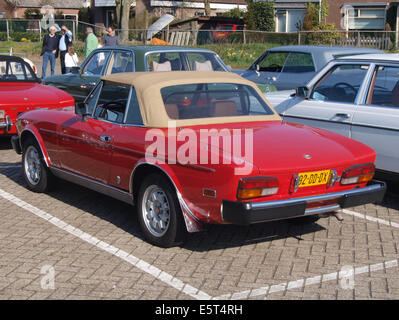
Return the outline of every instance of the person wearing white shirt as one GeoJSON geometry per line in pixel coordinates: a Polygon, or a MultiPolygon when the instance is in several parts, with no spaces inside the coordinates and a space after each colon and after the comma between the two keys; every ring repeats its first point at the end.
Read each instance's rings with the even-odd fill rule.
{"type": "Polygon", "coordinates": [[[73,46],[68,47],[68,51],[65,55],[65,68],[66,73],[70,73],[73,67],[78,67],[79,60],[78,59],[77,54],[76,54],[73,46]]]}
{"type": "Polygon", "coordinates": [[[72,45],[72,33],[64,24],[61,28],[62,35],[60,36],[59,43],[59,47],[61,67],[61,73],[64,74],[66,73],[65,64],[65,56],[67,52],[68,48],[68,47],[72,45]]]}

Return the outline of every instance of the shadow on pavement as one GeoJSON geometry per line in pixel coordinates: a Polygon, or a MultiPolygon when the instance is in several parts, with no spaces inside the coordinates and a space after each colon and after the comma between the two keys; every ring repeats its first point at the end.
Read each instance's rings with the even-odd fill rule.
{"type": "MultiPolygon", "coordinates": [[[[186,242],[180,246],[188,250],[201,252],[241,246],[280,239],[290,237],[301,239],[301,235],[323,230],[325,229],[316,223],[305,225],[297,225],[281,221],[257,224],[247,227],[228,225],[207,225],[204,231],[199,233],[190,234],[186,242]]],[[[55,190],[48,193],[48,195],[59,201],[84,211],[92,215],[107,221],[138,238],[143,239],[135,212],[136,208],[117,200],[71,183],[62,180],[58,180],[55,190]]],[[[21,168],[9,168],[5,169],[0,167],[0,173],[26,189],[26,184],[22,175],[21,168]]],[[[2,166],[14,165],[17,163],[1,163],[2,166]]],[[[48,213],[52,214],[51,209],[48,213]]],[[[26,192],[32,192],[27,189],[26,192]]],[[[4,188],[6,192],[8,188],[4,188]]]]}

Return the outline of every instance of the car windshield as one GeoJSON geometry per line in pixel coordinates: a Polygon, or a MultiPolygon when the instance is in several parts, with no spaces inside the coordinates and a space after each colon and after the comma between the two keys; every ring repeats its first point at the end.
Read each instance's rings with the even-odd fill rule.
{"type": "Polygon", "coordinates": [[[22,61],[14,61],[10,59],[4,59],[0,61],[0,82],[19,82],[32,81],[36,81],[36,77],[31,69],[22,61]]]}
{"type": "Polygon", "coordinates": [[[161,89],[162,98],[169,118],[177,120],[188,119],[208,118],[215,117],[243,116],[270,115],[274,114],[266,103],[251,86],[241,84],[223,83],[200,83],[198,84],[188,84],[165,87],[161,89]]]}
{"type": "Polygon", "coordinates": [[[186,52],[179,52],[167,51],[165,52],[155,52],[147,55],[146,59],[147,67],[147,71],[186,71],[190,70],[199,71],[226,71],[225,69],[215,54],[211,52],[198,52],[194,51],[186,52]]]}

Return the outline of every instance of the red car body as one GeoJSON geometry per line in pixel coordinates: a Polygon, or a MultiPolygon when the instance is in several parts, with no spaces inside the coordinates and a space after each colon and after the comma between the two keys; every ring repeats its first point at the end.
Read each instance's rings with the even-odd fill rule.
{"type": "MultiPolygon", "coordinates": [[[[348,138],[316,128],[282,122],[278,115],[270,107],[270,113],[259,120],[257,114],[239,121],[240,117],[213,117],[206,120],[201,119],[193,125],[186,125],[191,119],[176,119],[175,130],[160,124],[165,115],[160,115],[166,107],[157,105],[154,100],[147,103],[145,99],[157,99],[160,90],[174,88],[167,85],[172,76],[166,72],[155,74],[122,74],[106,77],[87,99],[95,99],[97,89],[100,95],[96,108],[100,108],[101,93],[108,85],[124,83],[135,88],[144,125],[132,125],[125,122],[117,123],[94,116],[96,111],[87,116],[80,114],[78,108],[65,108],[57,110],[41,110],[25,113],[18,118],[17,123],[19,138],[13,139],[13,146],[19,153],[27,148],[26,141],[31,140],[42,157],[44,166],[54,175],[83,185],[129,203],[141,204],[140,191],[147,175],[158,174],[166,179],[174,192],[188,231],[198,231],[204,223],[222,224],[227,223],[246,225],[253,223],[297,217],[328,212],[350,206],[381,201],[385,191],[385,184],[370,181],[374,171],[375,152],[367,146],[348,138]],[[145,156],[149,145],[147,134],[154,131],[156,137],[165,136],[168,146],[176,143],[176,151],[187,141],[175,138],[183,127],[198,136],[205,130],[223,130],[229,134],[244,129],[252,131],[253,155],[251,169],[244,175],[237,175],[235,170],[246,165],[245,160],[224,164],[222,159],[228,151],[212,142],[201,146],[200,139],[196,140],[198,155],[204,148],[211,154],[218,154],[218,163],[187,163],[178,160],[173,164],[176,153],[166,148],[165,154],[156,153],[158,157],[163,156],[164,161],[153,163],[145,156]],[[323,171],[328,171],[335,180],[312,186],[298,187],[298,174],[323,171]],[[251,185],[264,180],[268,183],[277,181],[277,192],[269,185],[272,194],[246,198],[252,192],[251,185]],[[344,178],[350,179],[357,171],[368,177],[350,184],[342,184],[344,178]]],[[[229,83],[250,87],[260,100],[267,104],[256,85],[233,74],[214,72],[175,72],[172,84],[208,83],[225,85],[229,83]]],[[[158,242],[149,236],[148,240],[156,244],[167,246],[171,243],[158,242]]],[[[185,92],[185,105],[178,108],[186,108],[189,94],[185,92]]],[[[240,131],[243,142],[247,131],[240,131]]]]}
{"type": "Polygon", "coordinates": [[[0,56],[0,135],[14,135],[18,133],[14,124],[18,115],[29,110],[40,109],[51,109],[74,105],[74,98],[67,93],[59,89],[48,86],[42,85],[29,65],[22,58],[10,56],[0,56]]]}
{"type": "Polygon", "coordinates": [[[239,27],[239,25],[235,24],[220,24],[213,32],[213,39],[216,40],[226,39],[228,37],[229,33],[233,33],[237,31],[239,27]]]}

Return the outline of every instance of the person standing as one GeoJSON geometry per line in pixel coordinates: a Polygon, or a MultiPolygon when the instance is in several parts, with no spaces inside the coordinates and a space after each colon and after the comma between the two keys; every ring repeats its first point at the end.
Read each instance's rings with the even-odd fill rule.
{"type": "Polygon", "coordinates": [[[70,73],[73,67],[78,67],[79,60],[78,59],[77,55],[73,46],[69,46],[66,54],[65,55],[65,65],[66,73],[70,73]]]}
{"type": "Polygon", "coordinates": [[[62,35],[61,36],[59,42],[60,64],[61,62],[61,73],[64,74],[66,73],[65,64],[65,56],[67,52],[68,48],[68,47],[72,45],[72,33],[64,24],[61,28],[62,35]]]}
{"type": "Polygon", "coordinates": [[[93,32],[93,28],[89,27],[87,27],[86,30],[87,38],[86,36],[85,45],[85,53],[86,57],[95,49],[97,48],[98,44],[98,40],[96,36],[95,36],[93,32]]]}
{"type": "Polygon", "coordinates": [[[49,60],[50,62],[51,70],[51,74],[53,77],[55,70],[55,66],[56,58],[58,55],[59,41],[60,37],[56,35],[56,30],[57,30],[55,26],[51,26],[49,29],[49,34],[48,34],[44,37],[43,42],[41,54],[43,57],[42,74],[42,78],[43,80],[46,76],[46,71],[49,60]]]}
{"type": "Polygon", "coordinates": [[[108,46],[118,46],[120,45],[119,38],[115,35],[115,31],[111,26],[107,28],[107,34],[103,36],[102,42],[105,47],[108,46]]]}

